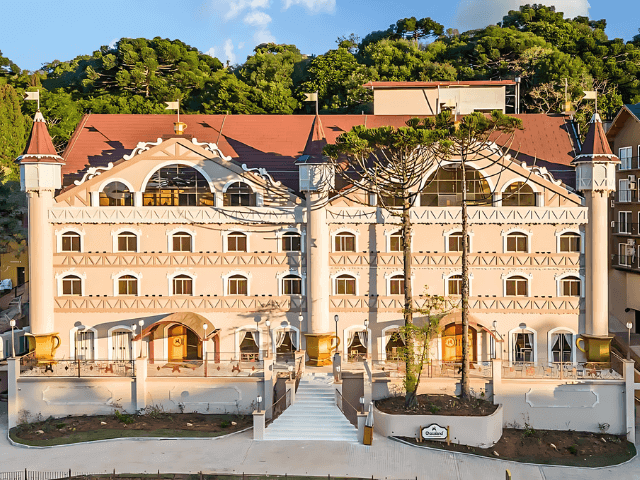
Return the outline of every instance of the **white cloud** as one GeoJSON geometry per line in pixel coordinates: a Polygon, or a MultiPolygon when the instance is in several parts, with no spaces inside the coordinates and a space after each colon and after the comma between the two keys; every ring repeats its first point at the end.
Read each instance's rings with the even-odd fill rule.
{"type": "Polygon", "coordinates": [[[237,47],[239,50],[243,48],[245,44],[245,42],[240,42],[237,46],[237,47]]]}
{"type": "Polygon", "coordinates": [[[229,61],[230,64],[235,64],[236,60],[236,56],[234,52],[234,48],[233,43],[231,39],[227,39],[224,44],[224,49],[225,61],[229,61]]]}
{"type": "MultiPolygon", "coordinates": [[[[589,16],[590,5],[588,0],[537,0],[533,2],[530,0],[462,0],[458,8],[456,18],[456,26],[462,31],[486,27],[488,25],[502,21],[503,16],[507,15],[509,10],[517,10],[522,5],[536,3],[556,7],[556,11],[564,13],[565,18],[573,18],[577,16],[589,16]]],[[[284,0],[288,2],[312,1],[310,0],[284,0]]]]}
{"type": "Polygon", "coordinates": [[[294,5],[301,5],[305,7],[310,13],[321,13],[319,12],[333,13],[335,10],[336,0],[283,0],[284,4],[284,9],[287,9],[294,5]]]}
{"type": "Polygon", "coordinates": [[[253,39],[256,45],[259,45],[263,43],[276,43],[276,39],[268,29],[264,28],[255,32],[253,39]]]}
{"type": "Polygon", "coordinates": [[[207,51],[203,53],[212,57],[215,57],[215,47],[211,47],[211,48],[207,50],[207,51]]]}
{"type": "Polygon", "coordinates": [[[114,38],[108,45],[109,49],[115,49],[116,47],[116,43],[121,39],[117,38],[114,38]]]}
{"type": "Polygon", "coordinates": [[[214,0],[214,3],[226,10],[224,16],[225,22],[236,17],[242,12],[248,9],[268,8],[270,4],[270,0],[214,0]]]}
{"type": "Polygon", "coordinates": [[[272,19],[269,15],[261,11],[254,10],[249,13],[244,17],[243,22],[246,24],[254,26],[264,26],[270,23],[272,19]]]}

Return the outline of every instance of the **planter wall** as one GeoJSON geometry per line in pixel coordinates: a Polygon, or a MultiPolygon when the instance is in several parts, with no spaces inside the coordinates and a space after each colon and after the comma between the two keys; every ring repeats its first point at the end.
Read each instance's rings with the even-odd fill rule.
{"type": "Polygon", "coordinates": [[[395,415],[384,413],[374,407],[374,431],[385,436],[401,436],[415,438],[419,438],[419,428],[435,423],[443,427],[449,427],[450,438],[451,442],[476,447],[488,448],[494,445],[502,436],[503,414],[503,408],[501,404],[491,416],[456,416],[434,415],[395,415]]]}

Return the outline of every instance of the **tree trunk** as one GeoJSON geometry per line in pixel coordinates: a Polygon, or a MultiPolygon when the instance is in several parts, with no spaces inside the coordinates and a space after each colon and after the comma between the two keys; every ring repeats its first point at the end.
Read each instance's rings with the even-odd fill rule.
{"type": "Polygon", "coordinates": [[[469,275],[468,252],[468,239],[467,192],[465,162],[463,157],[461,164],[462,164],[462,254],[462,290],[461,292],[462,336],[461,398],[465,400],[470,399],[469,370],[469,340],[468,336],[469,332],[468,306],[469,298],[469,275]]]}
{"type": "MultiPolygon", "coordinates": [[[[405,326],[413,323],[412,288],[411,283],[412,263],[411,246],[411,232],[412,228],[410,214],[411,205],[407,199],[403,205],[402,220],[403,244],[403,263],[404,285],[404,304],[403,313],[405,326]]],[[[406,385],[405,407],[410,408],[417,406],[417,398],[416,394],[419,380],[419,374],[415,359],[415,343],[414,334],[409,334],[406,338],[407,357],[406,358],[406,385]]]]}

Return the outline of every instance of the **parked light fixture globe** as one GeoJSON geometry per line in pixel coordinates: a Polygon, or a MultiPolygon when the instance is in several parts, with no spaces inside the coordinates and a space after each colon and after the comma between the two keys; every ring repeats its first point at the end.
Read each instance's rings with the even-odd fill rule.
{"type": "Polygon", "coordinates": [[[11,327],[14,328],[16,326],[16,322],[15,319],[11,319],[10,322],[9,321],[11,327]]]}
{"type": "Polygon", "coordinates": [[[368,328],[369,322],[367,318],[366,320],[365,318],[364,323],[365,328],[368,328]]]}
{"type": "Polygon", "coordinates": [[[632,322],[628,322],[627,321],[626,326],[628,329],[628,341],[627,356],[627,360],[631,360],[631,338],[630,340],[631,331],[633,324],[632,322]]]}
{"type": "Polygon", "coordinates": [[[631,322],[627,322],[626,326],[628,329],[632,329],[633,327],[633,323],[631,322]]]}
{"type": "Polygon", "coordinates": [[[15,350],[14,331],[15,325],[16,327],[16,323],[15,319],[11,319],[9,323],[10,323],[11,331],[11,339],[12,353],[12,357],[15,358],[16,357],[15,350]]]}
{"type": "Polygon", "coordinates": [[[265,325],[268,327],[270,327],[270,321],[268,320],[266,320],[265,325]]]}
{"type": "Polygon", "coordinates": [[[338,315],[334,315],[334,320],[337,324],[339,320],[339,316],[338,315]]]}
{"type": "Polygon", "coordinates": [[[139,324],[141,328],[142,328],[144,324],[144,320],[139,320],[138,324],[139,324]]]}

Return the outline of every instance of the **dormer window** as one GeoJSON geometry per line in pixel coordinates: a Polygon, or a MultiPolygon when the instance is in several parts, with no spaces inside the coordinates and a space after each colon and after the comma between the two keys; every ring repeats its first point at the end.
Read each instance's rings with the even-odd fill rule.
{"type": "Polygon", "coordinates": [[[223,206],[256,206],[256,194],[250,186],[243,182],[235,182],[228,186],[224,193],[223,200],[223,206]]]}
{"type": "Polygon", "coordinates": [[[103,190],[99,194],[99,202],[100,206],[133,206],[133,193],[131,193],[129,189],[124,183],[115,181],[117,182],[112,182],[105,186],[103,190]]]}
{"type": "Polygon", "coordinates": [[[182,165],[173,165],[161,168],[152,175],[147,184],[143,196],[143,206],[214,206],[214,198],[208,182],[202,174],[194,168],[182,165]]]}

